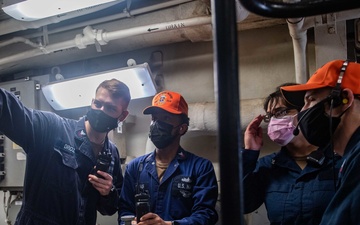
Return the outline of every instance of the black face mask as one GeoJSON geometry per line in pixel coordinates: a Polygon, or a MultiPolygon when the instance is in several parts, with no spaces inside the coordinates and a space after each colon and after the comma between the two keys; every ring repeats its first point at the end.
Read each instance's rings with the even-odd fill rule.
{"type": "Polygon", "coordinates": [[[339,124],[341,119],[340,120],[341,115],[338,117],[331,117],[325,113],[325,101],[321,101],[313,107],[298,113],[298,117],[299,125],[301,131],[307,141],[311,144],[319,147],[323,147],[329,143],[331,136],[334,132],[339,124]],[[330,119],[332,126],[330,129],[330,119]],[[331,134],[330,133],[331,130],[331,134]]]}
{"type": "Polygon", "coordinates": [[[114,118],[106,114],[101,110],[96,110],[91,108],[88,112],[87,114],[87,118],[92,128],[96,131],[102,133],[108,132],[118,126],[118,119],[116,118],[114,118]]]}
{"type": "Polygon", "coordinates": [[[166,147],[171,144],[176,137],[176,135],[173,136],[171,133],[174,128],[174,126],[164,122],[160,121],[156,120],[158,121],[154,121],[150,126],[150,130],[149,137],[153,143],[157,148],[162,149],[166,147]]]}

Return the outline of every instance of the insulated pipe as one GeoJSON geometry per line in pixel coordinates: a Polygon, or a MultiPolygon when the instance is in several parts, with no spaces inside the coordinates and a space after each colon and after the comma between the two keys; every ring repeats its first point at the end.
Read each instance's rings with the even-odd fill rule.
{"type": "MultiPolygon", "coordinates": [[[[218,130],[218,125],[217,127],[218,120],[216,115],[217,111],[216,104],[213,102],[205,102],[203,103],[193,103],[189,104],[189,114],[190,122],[188,132],[198,132],[211,135],[215,135],[218,130]]],[[[247,126],[257,115],[264,114],[263,105],[264,99],[259,98],[257,99],[246,99],[239,101],[240,108],[241,122],[240,126],[242,130],[245,130],[247,126]]],[[[262,123],[261,126],[265,132],[267,125],[264,123],[262,123]]]]}
{"type": "Polygon", "coordinates": [[[304,18],[298,18],[294,19],[290,18],[291,19],[287,19],[288,26],[290,35],[291,35],[293,42],[294,55],[295,69],[296,82],[299,83],[306,83],[308,75],[308,71],[306,55],[307,35],[307,31],[306,29],[302,29],[304,21],[304,18]]]}
{"type": "Polygon", "coordinates": [[[106,32],[102,30],[97,30],[93,29],[89,26],[84,28],[83,34],[78,34],[74,39],[46,46],[40,48],[27,51],[0,59],[0,65],[26,59],[45,54],[48,54],[57,51],[76,47],[80,49],[86,48],[86,46],[98,43],[102,45],[106,44],[110,41],[136,35],[152,33],[169,30],[182,29],[193,26],[205,25],[211,23],[211,17],[196,17],[198,18],[193,18],[169,22],[164,23],[154,24],[150,26],[144,26],[138,27],[117,31],[110,32],[106,32]]]}

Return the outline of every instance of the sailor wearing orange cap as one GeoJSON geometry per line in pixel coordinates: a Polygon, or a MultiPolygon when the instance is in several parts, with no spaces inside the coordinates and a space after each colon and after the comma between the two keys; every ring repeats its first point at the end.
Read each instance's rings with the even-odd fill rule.
{"type": "Polygon", "coordinates": [[[298,117],[298,127],[301,131],[309,143],[318,146],[325,146],[329,144],[336,153],[343,156],[344,162],[339,174],[338,189],[333,199],[330,203],[326,210],[322,220],[321,225],[336,224],[359,224],[360,218],[359,210],[360,206],[360,175],[359,177],[360,166],[360,64],[341,60],[335,60],[327,63],[316,71],[311,77],[306,84],[282,87],[282,92],[287,101],[295,104],[302,99],[306,102],[298,117]]]}
{"type": "Polygon", "coordinates": [[[152,105],[144,109],[143,114],[151,114],[152,118],[150,129],[149,137],[155,146],[155,150],[152,153],[141,156],[135,159],[128,164],[124,178],[124,183],[121,195],[119,216],[133,215],[137,217],[138,224],[163,224],[170,225],[174,224],[191,225],[213,225],[218,221],[218,216],[215,207],[218,195],[218,186],[213,166],[210,161],[184,150],[180,145],[180,139],[187,131],[189,123],[188,112],[188,105],[185,100],[179,93],[170,91],[164,91],[157,94],[152,101],[152,105]],[[150,213],[138,215],[136,209],[136,205],[140,205],[138,196],[143,196],[142,199],[148,199],[148,210],[150,213]]]}

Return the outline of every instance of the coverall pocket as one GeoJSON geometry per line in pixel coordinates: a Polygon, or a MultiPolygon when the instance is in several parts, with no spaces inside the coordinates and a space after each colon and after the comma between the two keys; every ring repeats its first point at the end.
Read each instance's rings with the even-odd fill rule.
{"type": "Polygon", "coordinates": [[[266,194],[265,200],[265,204],[268,211],[269,220],[273,222],[280,222],[284,220],[284,213],[286,209],[286,206],[289,201],[288,196],[292,189],[292,186],[288,184],[273,184],[268,187],[266,194]]]}
{"type": "Polygon", "coordinates": [[[195,182],[193,178],[186,176],[176,176],[173,180],[172,184],[171,195],[171,208],[170,213],[171,211],[171,216],[175,219],[179,219],[187,215],[191,214],[191,212],[193,201],[192,196],[193,198],[193,190],[194,182],[195,182]]]}
{"type": "Polygon", "coordinates": [[[77,175],[76,170],[78,166],[75,156],[75,154],[68,151],[60,150],[55,147],[53,153],[51,154],[45,174],[45,179],[44,181],[48,187],[52,189],[57,191],[62,194],[67,194],[76,190],[75,186],[77,182],[77,175]]]}
{"type": "Polygon", "coordinates": [[[313,204],[313,210],[315,210],[319,212],[319,214],[322,214],[325,210],[335,193],[335,185],[333,180],[324,180],[322,181],[317,183],[312,186],[312,191],[311,189],[313,204]]]}

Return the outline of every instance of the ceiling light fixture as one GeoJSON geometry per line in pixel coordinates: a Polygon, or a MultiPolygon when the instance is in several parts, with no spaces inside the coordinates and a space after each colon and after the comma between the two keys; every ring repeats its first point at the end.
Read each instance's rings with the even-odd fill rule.
{"type": "Polygon", "coordinates": [[[18,20],[27,21],[32,21],[45,18],[62,14],[99,5],[119,0],[58,0],[3,0],[2,8],[5,13],[14,18],[18,20]]]}
{"type": "Polygon", "coordinates": [[[109,80],[113,78],[117,79],[125,83],[130,89],[131,98],[134,99],[154,96],[156,93],[156,89],[154,81],[152,77],[151,71],[147,63],[145,63],[124,68],[112,70],[80,77],[52,82],[42,87],[42,91],[49,104],[56,110],[63,110],[87,106],[91,106],[91,101],[95,96],[95,91],[99,84],[105,80],[109,80]]]}

